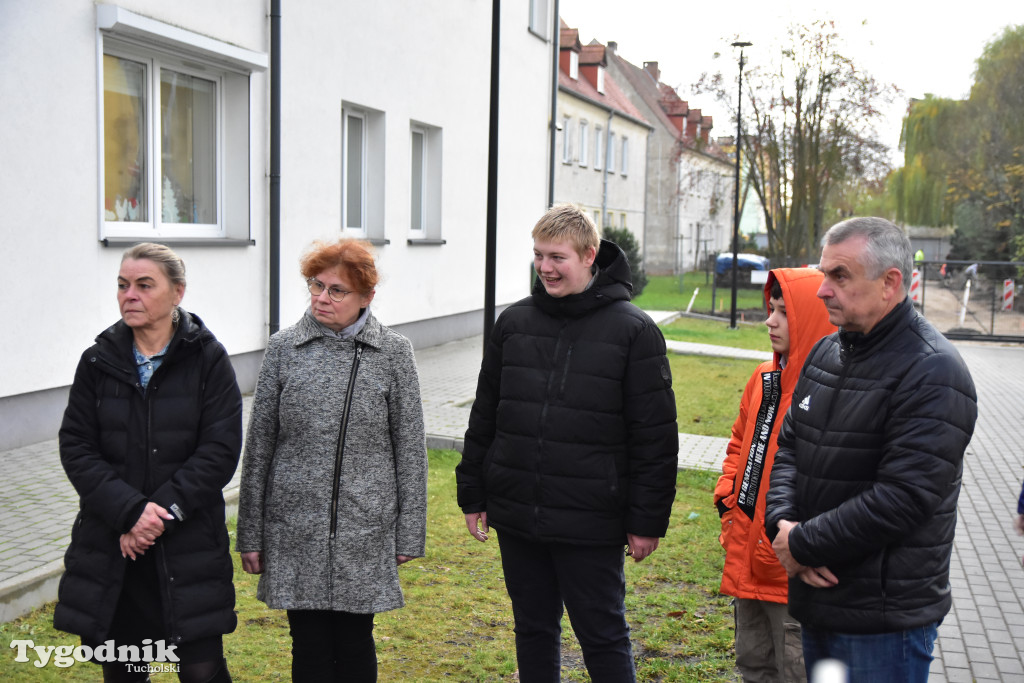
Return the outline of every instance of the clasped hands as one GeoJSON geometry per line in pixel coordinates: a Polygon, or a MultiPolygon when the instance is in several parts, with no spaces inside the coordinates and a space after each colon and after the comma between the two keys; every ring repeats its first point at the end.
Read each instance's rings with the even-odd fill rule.
{"type": "Polygon", "coordinates": [[[797,577],[806,584],[819,588],[827,588],[837,585],[839,579],[826,567],[810,567],[800,564],[791,554],[788,541],[790,531],[798,524],[794,522],[785,520],[779,522],[778,527],[779,531],[772,545],[777,557],[790,578],[797,577]]]}
{"type": "Polygon", "coordinates": [[[153,502],[148,502],[139,518],[131,530],[121,536],[119,540],[122,557],[129,557],[134,560],[154,544],[156,540],[165,530],[163,520],[173,520],[174,516],[161,506],[153,502]]]}

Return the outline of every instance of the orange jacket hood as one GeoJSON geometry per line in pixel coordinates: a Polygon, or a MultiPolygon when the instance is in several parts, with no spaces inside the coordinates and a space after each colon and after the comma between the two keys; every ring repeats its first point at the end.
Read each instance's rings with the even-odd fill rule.
{"type": "MultiPolygon", "coordinates": [[[[781,268],[771,270],[764,288],[765,307],[767,312],[772,282],[779,282],[786,308],[786,315],[790,339],[790,345],[785,369],[782,374],[782,389],[787,402],[794,388],[802,366],[815,343],[823,337],[836,331],[836,327],[829,322],[825,305],[816,295],[823,279],[823,272],[813,268],[781,268]]],[[[774,353],[775,368],[780,366],[780,354],[774,353]]]]}

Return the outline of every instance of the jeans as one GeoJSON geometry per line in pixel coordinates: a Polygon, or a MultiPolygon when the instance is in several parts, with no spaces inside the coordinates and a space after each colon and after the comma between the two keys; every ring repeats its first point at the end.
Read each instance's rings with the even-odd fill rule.
{"type": "Polygon", "coordinates": [[[338,611],[320,610],[286,610],[292,638],[292,681],[298,683],[327,683],[333,681],[347,681],[355,683],[371,683],[377,680],[377,663],[375,645],[373,638],[374,614],[356,614],[338,611]]]}
{"type": "Polygon", "coordinates": [[[938,626],[938,622],[905,631],[876,634],[850,634],[820,630],[803,625],[803,652],[809,680],[813,672],[813,667],[819,660],[832,658],[843,662],[847,666],[849,683],[927,683],[938,626]]]}
{"type": "Polygon", "coordinates": [[[582,650],[585,665],[593,683],[631,683],[636,681],[628,625],[625,618],[624,546],[587,546],[529,541],[498,530],[498,538],[506,587],[512,602],[517,659],[521,683],[557,683],[560,679],[561,619],[564,605],[582,650]]]}

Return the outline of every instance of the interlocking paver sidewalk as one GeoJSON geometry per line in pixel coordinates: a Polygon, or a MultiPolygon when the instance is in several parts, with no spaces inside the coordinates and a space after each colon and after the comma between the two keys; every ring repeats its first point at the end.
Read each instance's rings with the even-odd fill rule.
{"type": "MultiPolygon", "coordinates": [[[[940,628],[931,680],[938,683],[966,681],[1024,681],[1024,571],[1020,564],[1024,542],[1013,534],[1011,525],[1021,481],[1024,432],[1024,401],[1020,393],[1020,378],[1024,376],[1024,348],[961,343],[958,347],[973,373],[979,394],[979,418],[976,433],[967,453],[951,569],[953,609],[940,628]]],[[[56,439],[0,453],[4,476],[0,482],[0,621],[6,621],[54,598],[72,522],[77,511],[77,497],[60,467],[56,439]]],[[[430,447],[459,448],[467,424],[482,353],[482,337],[478,336],[416,351],[430,447]]],[[[719,470],[724,454],[726,439],[680,434],[680,467],[719,470]]],[[[763,359],[768,354],[670,341],[671,352],[763,359]]],[[[225,490],[228,502],[237,500],[238,473],[225,490]]],[[[245,424],[251,397],[245,398],[245,424]]]]}

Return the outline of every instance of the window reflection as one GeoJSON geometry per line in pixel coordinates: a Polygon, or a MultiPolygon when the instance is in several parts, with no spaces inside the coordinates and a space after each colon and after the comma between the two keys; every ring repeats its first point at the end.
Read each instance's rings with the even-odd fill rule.
{"type": "Polygon", "coordinates": [[[147,180],[146,107],[145,93],[147,65],[110,55],[104,55],[104,218],[109,221],[148,221],[147,180]]]}
{"type": "Polygon", "coordinates": [[[161,69],[161,220],[166,223],[189,223],[212,224],[217,222],[216,174],[217,154],[216,82],[166,69],[161,69]]]}

